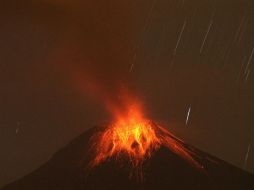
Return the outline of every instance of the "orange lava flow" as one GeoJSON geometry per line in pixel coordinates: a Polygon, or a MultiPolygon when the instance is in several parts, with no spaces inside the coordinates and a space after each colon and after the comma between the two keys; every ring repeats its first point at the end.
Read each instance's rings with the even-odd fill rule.
{"type": "Polygon", "coordinates": [[[112,124],[108,127],[94,139],[93,144],[94,149],[95,147],[95,154],[94,158],[91,163],[92,166],[96,166],[105,161],[112,158],[120,159],[124,155],[132,162],[133,167],[137,167],[141,166],[143,162],[151,157],[153,152],[154,152],[162,146],[167,148],[187,161],[194,166],[201,169],[202,167],[193,157],[194,153],[185,147],[185,144],[180,140],[174,136],[165,129],[154,123],[149,120],[143,118],[141,113],[140,113],[139,109],[133,109],[124,117],[119,117],[116,122],[112,124]]]}
{"type": "Polygon", "coordinates": [[[157,136],[153,128],[147,120],[143,119],[137,114],[132,112],[127,118],[122,118],[105,130],[99,139],[99,143],[97,145],[97,152],[96,156],[94,160],[94,166],[105,160],[115,155],[117,156],[121,153],[126,153],[131,160],[135,167],[146,157],[150,157],[153,150],[157,149],[161,145],[160,140],[157,136]]]}

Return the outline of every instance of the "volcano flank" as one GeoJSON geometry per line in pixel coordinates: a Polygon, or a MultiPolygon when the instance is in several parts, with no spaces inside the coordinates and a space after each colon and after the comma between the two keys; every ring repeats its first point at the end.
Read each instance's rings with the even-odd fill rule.
{"type": "MultiPolygon", "coordinates": [[[[92,153],[94,150],[90,140],[99,134],[105,134],[109,127],[94,127],[84,133],[75,139],[65,147],[60,150],[46,163],[30,174],[6,186],[1,190],[82,190],[97,190],[108,189],[112,190],[125,189],[170,189],[174,190],[199,189],[206,190],[219,189],[223,190],[230,189],[254,189],[254,176],[221,160],[199,150],[187,144],[168,133],[167,137],[185,152],[191,156],[191,163],[184,157],[182,153],[179,154],[165,144],[161,144],[155,148],[149,157],[147,157],[137,164],[133,163],[133,158],[129,157],[127,153],[123,151],[106,158],[98,164],[91,167],[91,160],[95,159],[92,153]]],[[[155,129],[160,128],[155,123],[150,125],[155,129]]],[[[137,147],[133,146],[134,150],[137,147]]]]}

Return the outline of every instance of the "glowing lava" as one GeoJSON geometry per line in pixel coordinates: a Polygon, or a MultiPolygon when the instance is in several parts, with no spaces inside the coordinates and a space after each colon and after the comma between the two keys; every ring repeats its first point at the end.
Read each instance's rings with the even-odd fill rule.
{"type": "Polygon", "coordinates": [[[110,157],[115,156],[120,156],[121,153],[126,154],[131,160],[134,166],[136,166],[146,158],[151,156],[152,151],[156,149],[161,145],[160,140],[157,136],[153,128],[148,121],[142,118],[138,113],[139,112],[132,111],[127,118],[121,118],[115,123],[108,127],[99,138],[99,143],[97,144],[96,151],[97,153],[95,158],[93,164],[96,165],[110,157]]]}
{"type": "Polygon", "coordinates": [[[154,152],[162,146],[166,147],[176,154],[180,156],[193,165],[198,168],[202,168],[198,162],[193,159],[194,153],[185,147],[183,142],[174,136],[166,130],[153,122],[144,118],[143,117],[139,109],[137,107],[134,109],[129,109],[129,110],[125,117],[121,116],[114,123],[109,126],[101,133],[94,138],[93,139],[93,147],[95,150],[95,154],[94,158],[91,163],[93,167],[109,159],[114,158],[121,160],[122,157],[129,159],[132,164],[134,168],[138,168],[142,167],[143,162],[151,157],[153,152],[154,152]]]}

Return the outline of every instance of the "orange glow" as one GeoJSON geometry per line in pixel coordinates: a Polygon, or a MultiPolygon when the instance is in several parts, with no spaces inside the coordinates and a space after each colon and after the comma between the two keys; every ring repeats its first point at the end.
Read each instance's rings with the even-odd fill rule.
{"type": "Polygon", "coordinates": [[[99,142],[97,146],[97,154],[94,160],[94,166],[105,160],[115,155],[119,157],[119,153],[126,153],[129,157],[134,165],[136,166],[146,157],[150,157],[153,150],[154,150],[160,146],[160,140],[158,139],[156,134],[152,127],[147,120],[143,119],[136,110],[130,112],[127,118],[121,118],[105,130],[103,134],[100,137],[99,142]]]}
{"type": "MultiPolygon", "coordinates": [[[[154,152],[162,146],[166,147],[176,154],[180,156],[191,164],[198,168],[202,168],[197,161],[194,160],[192,155],[195,154],[184,147],[184,143],[180,140],[174,136],[165,129],[156,124],[151,121],[144,118],[138,106],[130,106],[127,112],[124,116],[118,116],[115,122],[109,126],[100,134],[93,138],[93,146],[95,149],[95,154],[94,158],[91,163],[92,167],[93,167],[113,157],[120,160],[124,155],[132,164],[134,168],[138,168],[142,167],[143,162],[151,157],[153,152],[154,152]]],[[[141,174],[142,177],[142,171],[141,174]]]]}

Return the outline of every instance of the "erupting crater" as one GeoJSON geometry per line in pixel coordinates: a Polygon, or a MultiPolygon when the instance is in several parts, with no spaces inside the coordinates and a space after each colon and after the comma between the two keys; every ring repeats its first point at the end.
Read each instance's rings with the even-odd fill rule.
{"type": "Polygon", "coordinates": [[[166,147],[198,169],[204,168],[195,160],[193,156],[195,153],[185,147],[183,142],[165,129],[154,122],[150,120],[143,117],[142,113],[139,108],[134,106],[130,108],[124,116],[118,116],[115,122],[114,122],[104,129],[102,132],[98,133],[91,138],[91,147],[94,152],[94,156],[90,163],[91,167],[95,167],[101,163],[106,161],[112,158],[116,158],[117,160],[128,159],[132,165],[133,168],[138,168],[142,170],[142,163],[150,158],[151,158],[152,154],[162,146],[166,147]]]}

